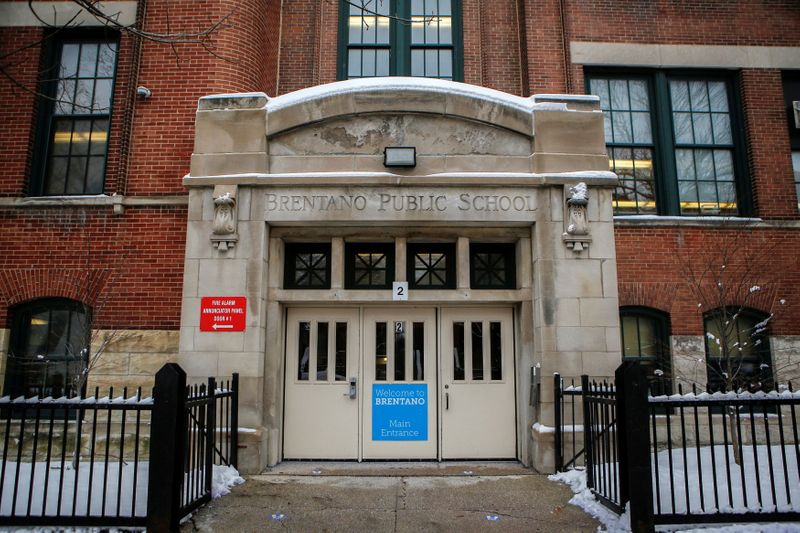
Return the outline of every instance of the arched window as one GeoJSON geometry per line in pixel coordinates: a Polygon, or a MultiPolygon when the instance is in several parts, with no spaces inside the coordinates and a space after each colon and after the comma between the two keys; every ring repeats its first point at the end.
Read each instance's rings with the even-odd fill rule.
{"type": "Polygon", "coordinates": [[[767,334],[769,315],[748,309],[728,308],[709,312],[704,318],[705,344],[709,390],[768,390],[772,388],[771,356],[767,334]]]}
{"type": "Polygon", "coordinates": [[[668,327],[669,321],[667,315],[653,309],[638,307],[622,307],[620,311],[620,315],[623,359],[640,361],[655,392],[661,394],[668,394],[671,390],[671,369],[669,353],[669,332],[668,327]]]}
{"type": "Polygon", "coordinates": [[[90,318],[88,308],[79,302],[66,299],[42,299],[17,306],[11,310],[11,335],[5,384],[3,394],[14,397],[22,395],[29,396],[37,395],[58,397],[76,393],[76,377],[86,368],[90,333],[90,318]]]}

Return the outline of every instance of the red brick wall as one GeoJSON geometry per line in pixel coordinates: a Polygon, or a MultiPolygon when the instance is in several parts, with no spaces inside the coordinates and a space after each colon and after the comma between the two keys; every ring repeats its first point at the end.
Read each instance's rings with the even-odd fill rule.
{"type": "MultiPolygon", "coordinates": [[[[733,253],[726,270],[734,273],[728,278],[731,286],[740,284],[749,297],[747,300],[735,296],[741,291],[732,288],[727,294],[732,295],[731,303],[748,305],[767,313],[775,312],[770,325],[772,333],[787,335],[800,335],[800,273],[797,250],[800,238],[797,230],[781,229],[751,228],[747,230],[692,227],[652,227],[638,226],[617,226],[615,231],[620,299],[620,306],[633,305],[657,308],[670,314],[672,335],[703,335],[702,313],[711,310],[705,308],[710,302],[699,301],[691,292],[689,275],[684,274],[687,266],[697,274],[711,263],[708,257],[715,257],[721,246],[733,253]],[[764,289],[750,296],[749,288],[756,284],[764,289]],[[745,274],[739,269],[746,264],[751,265],[753,272],[745,274]],[[736,238],[724,237],[725,233],[736,238]]],[[[712,280],[722,279],[712,276],[712,280]]]]}
{"type": "MultiPolygon", "coordinates": [[[[183,0],[168,2],[147,2],[144,29],[156,33],[192,32],[223,20],[230,28],[220,28],[207,43],[209,50],[199,44],[167,45],[144,41],[139,70],[135,70],[134,43],[130,36],[122,35],[116,81],[105,192],[138,195],[187,194],[180,181],[188,171],[194,136],[194,117],[198,98],[211,93],[249,91],[276,93],[280,0],[183,0]],[[129,162],[120,161],[119,154],[126,132],[121,128],[127,111],[134,117],[129,162]],[[154,92],[147,101],[134,97],[129,89],[143,84],[154,92]]],[[[185,207],[128,208],[123,216],[111,216],[111,208],[64,208],[30,209],[0,208],[0,327],[6,327],[8,306],[30,299],[52,296],[76,298],[96,305],[97,327],[177,329],[179,325],[185,236],[186,212],[185,207]]],[[[0,106],[0,196],[24,196],[28,177],[36,98],[0,76],[0,94],[7,105],[0,106]]],[[[34,90],[42,51],[36,43],[44,33],[41,28],[0,28],[0,56],[24,45],[35,45],[14,56],[9,72],[20,83],[34,90]]]]}
{"type": "Polygon", "coordinates": [[[209,49],[197,44],[176,45],[174,53],[170,46],[145,41],[138,83],[154,91],[150,100],[137,100],[130,169],[126,194],[140,195],[185,194],[180,180],[188,171],[194,136],[194,116],[198,99],[202,96],[215,93],[261,91],[274,94],[277,63],[277,40],[280,0],[184,0],[176,2],[148,2],[145,26],[150,32],[174,32],[176,28],[207,28],[224,19],[229,28],[222,28],[211,37],[209,49]]]}
{"type": "Polygon", "coordinates": [[[784,102],[783,89],[780,70],[748,69],[741,72],[741,87],[744,119],[748,142],[748,158],[753,185],[755,211],[761,217],[775,219],[798,219],[798,213],[791,157],[791,153],[784,102]]]}
{"type": "Polygon", "coordinates": [[[0,241],[4,249],[0,257],[0,327],[7,327],[7,311],[9,306],[28,300],[45,297],[67,297],[94,305],[97,328],[114,327],[125,329],[175,329],[179,327],[185,244],[185,223],[187,215],[185,207],[140,208],[127,210],[124,216],[113,216],[110,207],[94,208],[71,208],[0,209],[0,241]]]}

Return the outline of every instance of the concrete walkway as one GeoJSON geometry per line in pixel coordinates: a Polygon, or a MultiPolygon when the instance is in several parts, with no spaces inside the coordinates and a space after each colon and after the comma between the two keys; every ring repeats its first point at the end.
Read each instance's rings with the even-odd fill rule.
{"type": "Polygon", "coordinates": [[[387,532],[392,531],[538,531],[545,532],[568,531],[596,531],[599,524],[579,509],[567,503],[571,496],[569,489],[515,463],[429,463],[303,463],[283,463],[261,475],[247,477],[246,483],[233,489],[232,493],[207,505],[182,527],[182,531],[222,532],[257,531],[280,529],[299,531],[387,532]]]}

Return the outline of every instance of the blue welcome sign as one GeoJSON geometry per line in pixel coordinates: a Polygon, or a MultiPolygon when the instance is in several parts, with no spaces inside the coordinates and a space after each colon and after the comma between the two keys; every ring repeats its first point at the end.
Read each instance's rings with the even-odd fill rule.
{"type": "Polygon", "coordinates": [[[373,384],[372,391],[372,441],[428,441],[428,384],[373,384]]]}

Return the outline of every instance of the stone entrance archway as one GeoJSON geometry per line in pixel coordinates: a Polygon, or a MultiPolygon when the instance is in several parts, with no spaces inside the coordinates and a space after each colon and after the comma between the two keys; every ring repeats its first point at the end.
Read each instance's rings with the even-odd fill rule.
{"type": "Polygon", "coordinates": [[[199,101],[191,173],[184,179],[190,198],[179,361],[191,376],[225,375],[237,370],[242,377],[241,424],[257,430],[244,435],[243,468],[253,471],[281,460],[283,452],[286,308],[302,306],[504,306],[514,309],[514,359],[517,459],[545,470],[552,464],[552,434],[530,432],[533,421],[552,426],[552,392],[543,386],[539,399],[531,394],[532,374],[611,375],[620,359],[616,274],[611,194],[617,176],[607,170],[602,117],[596,97],[543,95],[523,98],[460,83],[412,78],[387,78],[338,82],[272,98],[260,93],[208,96],[199,101]],[[394,281],[408,281],[406,250],[409,242],[446,241],[455,246],[456,279],[451,289],[411,291],[408,301],[394,301],[392,290],[360,290],[348,287],[343,271],[346,242],[394,243],[394,281]],[[288,242],[322,242],[330,244],[330,285],[322,289],[292,289],[284,285],[284,245],[288,242]],[[475,288],[470,279],[471,243],[514,243],[514,286],[493,289],[475,288]],[[246,296],[245,331],[203,330],[200,326],[201,298],[205,296],[246,296]],[[415,147],[417,163],[412,167],[384,167],[384,149],[392,146],[415,147]]]}

